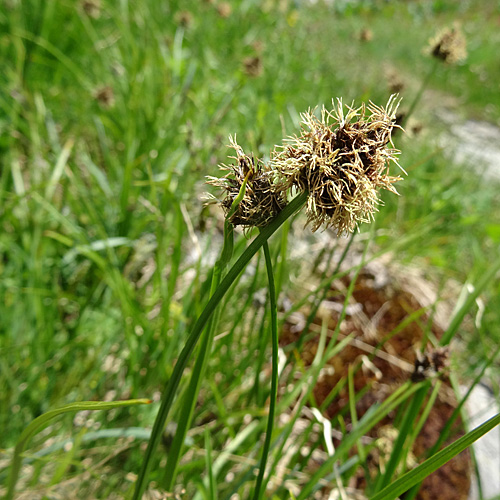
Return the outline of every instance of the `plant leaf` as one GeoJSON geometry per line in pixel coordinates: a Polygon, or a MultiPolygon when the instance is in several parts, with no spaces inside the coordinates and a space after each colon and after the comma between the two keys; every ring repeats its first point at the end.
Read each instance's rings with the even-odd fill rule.
{"type": "Polygon", "coordinates": [[[477,428],[460,438],[433,456],[428,459],[411,471],[405,474],[370,499],[373,500],[393,500],[417,483],[421,481],[443,465],[468,447],[474,442],[492,429],[500,423],[500,414],[497,414],[477,428]]]}

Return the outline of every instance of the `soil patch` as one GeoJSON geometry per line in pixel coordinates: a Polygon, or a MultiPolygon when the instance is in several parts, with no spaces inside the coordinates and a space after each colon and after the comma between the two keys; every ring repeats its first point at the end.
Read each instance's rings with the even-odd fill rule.
{"type": "MultiPolygon", "coordinates": [[[[428,314],[409,324],[380,345],[383,341],[413,313],[426,306],[416,292],[416,287],[396,282],[392,277],[380,279],[379,271],[366,268],[358,276],[347,314],[340,328],[340,339],[352,333],[355,337],[343,351],[329,360],[328,367],[313,390],[317,405],[322,404],[335,387],[341,386],[340,391],[327,407],[325,414],[334,424],[341,413],[348,432],[352,424],[348,407],[349,391],[345,382],[350,365],[357,369],[354,378],[355,393],[361,396],[356,404],[357,417],[361,418],[374,403],[384,401],[399,386],[409,380],[419,380],[440,373],[440,378],[443,382],[433,407],[415,442],[407,463],[408,469],[424,460],[426,453],[436,441],[458,403],[446,375],[447,353],[433,348],[427,338],[439,338],[443,332],[443,328],[436,319],[436,314],[431,321],[428,314]]],[[[468,449],[426,479],[423,484],[417,498],[421,500],[440,499],[466,500],[471,483],[471,459],[468,449]]],[[[365,470],[361,468],[359,474],[352,478],[349,487],[358,490],[364,490],[368,473],[374,478],[377,471],[386,464],[398,433],[393,422],[399,416],[397,410],[380,422],[369,432],[368,438],[377,440],[381,444],[370,453],[365,470]]],[[[333,284],[332,296],[321,306],[329,311],[329,330],[335,331],[351,279],[347,277],[333,284]]],[[[292,323],[288,323],[282,333],[280,342],[283,346],[297,341],[302,333],[292,323]]],[[[317,347],[317,337],[304,343],[300,354],[305,364],[310,364],[314,358],[317,347]]],[[[463,435],[461,421],[457,421],[446,445],[463,435]]],[[[323,319],[318,316],[311,328],[319,330],[323,319]]]]}

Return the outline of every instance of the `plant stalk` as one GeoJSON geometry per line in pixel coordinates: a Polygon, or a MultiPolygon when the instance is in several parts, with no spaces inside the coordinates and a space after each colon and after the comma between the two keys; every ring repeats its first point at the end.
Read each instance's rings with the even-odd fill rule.
{"type": "Polygon", "coordinates": [[[167,383],[163,393],[160,408],[154,423],[151,436],[136,484],[134,493],[133,500],[140,500],[146,487],[146,482],[152,466],[152,458],[160,441],[166,421],[173,403],[175,395],[185,368],[204,328],[214,311],[232,284],[243,270],[251,259],[262,246],[282,224],[305,204],[308,193],[303,192],[292,200],[260,233],[250,244],[228,272],[208,302],[192,329],[180,354],[171,376],[167,383]]]}
{"type": "Polygon", "coordinates": [[[276,304],[276,290],[273,273],[272,261],[267,240],[263,245],[268,279],[271,315],[272,362],[271,389],[269,410],[266,435],[261,460],[260,467],[253,498],[256,500],[261,500],[268,478],[264,482],[264,476],[271,442],[274,423],[275,412],[278,388],[278,354],[279,350],[278,335],[277,302],[276,304]]]}

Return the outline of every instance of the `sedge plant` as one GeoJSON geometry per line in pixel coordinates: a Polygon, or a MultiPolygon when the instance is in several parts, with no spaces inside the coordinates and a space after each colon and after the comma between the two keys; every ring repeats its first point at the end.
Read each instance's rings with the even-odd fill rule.
{"type": "Polygon", "coordinates": [[[218,305],[233,283],[260,248],[264,248],[269,287],[272,319],[271,324],[273,349],[271,398],[266,437],[253,498],[262,499],[265,483],[264,476],[272,431],[277,394],[278,373],[277,364],[277,315],[276,296],[271,259],[267,242],[280,226],[302,208],[306,207],[307,224],[314,230],[332,228],[339,234],[355,231],[359,223],[372,221],[379,199],[378,192],[380,188],[396,192],[392,184],[401,178],[389,175],[389,164],[396,163],[399,151],[394,148],[391,137],[395,124],[398,99],[393,94],[384,108],[370,103],[359,107],[345,106],[339,98],[330,111],[323,107],[319,119],[312,109],[302,115],[302,129],[300,134],[286,139],[272,151],[268,164],[245,154],[233,138],[230,145],[236,152],[233,164],[220,167],[228,173],[220,178],[210,177],[207,182],[223,190],[223,196],[217,201],[225,213],[224,243],[221,255],[214,268],[210,299],[191,330],[161,397],[161,403],[136,483],[133,498],[139,500],[145,490],[151,469],[153,456],[159,443],[185,369],[201,336],[202,341],[188,387],[181,402],[181,412],[174,441],[167,458],[165,481],[167,490],[171,490],[175,483],[177,469],[212,345],[219,314],[218,305]],[[223,271],[228,265],[232,255],[234,226],[241,226],[248,235],[253,228],[259,228],[259,233],[222,278],[223,271]]]}

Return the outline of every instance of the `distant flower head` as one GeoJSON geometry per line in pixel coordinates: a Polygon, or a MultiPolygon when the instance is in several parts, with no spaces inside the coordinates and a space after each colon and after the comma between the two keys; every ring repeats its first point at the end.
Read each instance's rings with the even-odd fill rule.
{"type": "Polygon", "coordinates": [[[217,5],[217,11],[220,17],[224,18],[228,18],[231,14],[232,10],[231,4],[228,2],[222,2],[217,5]]]}
{"type": "Polygon", "coordinates": [[[396,69],[392,68],[388,68],[386,71],[386,75],[387,85],[389,89],[392,94],[398,94],[405,89],[405,83],[400,74],[396,69]]]}
{"type": "Polygon", "coordinates": [[[177,24],[185,28],[189,28],[192,25],[193,21],[193,16],[191,12],[186,10],[182,10],[184,11],[179,11],[175,14],[174,19],[177,24]]]}
{"type": "Polygon", "coordinates": [[[262,73],[262,59],[258,56],[252,56],[246,57],[243,61],[243,66],[245,74],[250,77],[259,77],[262,73]]]}
{"type": "Polygon", "coordinates": [[[461,30],[456,26],[450,29],[447,28],[442,30],[434,37],[429,41],[430,45],[430,51],[431,55],[449,64],[455,64],[465,59],[467,55],[466,44],[466,40],[461,30]]]}
{"type": "Polygon", "coordinates": [[[382,188],[397,193],[392,184],[401,178],[387,175],[390,161],[397,163],[396,156],[400,152],[392,147],[391,134],[394,127],[398,103],[392,95],[385,109],[372,103],[355,108],[343,105],[339,99],[331,112],[323,108],[320,120],[310,110],[302,115],[303,128],[300,136],[289,137],[282,146],[273,152],[270,165],[282,177],[286,189],[292,188],[308,192],[307,219],[315,232],[320,227],[336,229],[338,234],[353,231],[359,222],[369,222],[379,203],[378,189],[382,188]]]}
{"type": "Polygon", "coordinates": [[[82,0],[81,3],[83,10],[88,16],[92,18],[97,19],[100,17],[101,13],[101,1],[99,0],[82,0]]]}
{"type": "Polygon", "coordinates": [[[231,136],[230,138],[230,147],[236,151],[236,156],[232,157],[236,162],[228,166],[223,164],[220,168],[228,172],[223,178],[209,177],[207,183],[223,189],[224,195],[223,199],[218,201],[227,216],[233,202],[239,193],[245,179],[247,179],[245,194],[235,213],[229,217],[229,222],[236,226],[240,225],[245,228],[266,226],[286,205],[286,195],[275,174],[267,165],[260,160],[245,154],[242,149],[231,136]]]}
{"type": "Polygon", "coordinates": [[[373,32],[368,28],[363,28],[358,34],[358,39],[363,42],[371,42],[373,38],[373,32]]]}
{"type": "Polygon", "coordinates": [[[101,86],[94,91],[94,97],[99,104],[106,108],[114,107],[115,102],[115,97],[113,89],[111,86],[101,86]]]}

